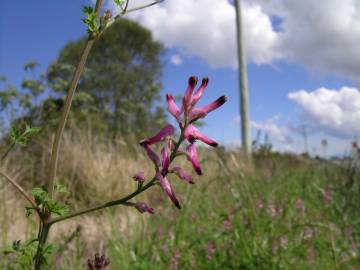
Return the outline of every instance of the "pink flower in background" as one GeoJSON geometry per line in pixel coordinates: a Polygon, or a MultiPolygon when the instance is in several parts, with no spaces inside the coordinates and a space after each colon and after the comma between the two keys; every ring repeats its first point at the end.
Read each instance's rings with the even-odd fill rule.
{"type": "Polygon", "coordinates": [[[174,253],[172,258],[171,259],[170,270],[177,270],[181,269],[179,267],[179,262],[181,255],[180,250],[178,249],[176,249],[174,253]]]}
{"type": "Polygon", "coordinates": [[[298,197],[295,203],[295,208],[301,212],[302,213],[306,212],[305,211],[305,206],[304,201],[303,199],[299,197],[299,199],[298,197]]]}
{"type": "Polygon", "coordinates": [[[134,206],[140,213],[144,213],[146,212],[151,214],[155,214],[153,213],[155,212],[153,208],[149,207],[146,203],[142,202],[137,202],[139,203],[135,203],[134,206]]]}
{"type": "Polygon", "coordinates": [[[145,180],[145,175],[143,171],[142,171],[138,173],[133,176],[133,179],[138,182],[141,183],[143,183],[145,180]]]}
{"type": "Polygon", "coordinates": [[[233,225],[230,219],[228,219],[223,222],[223,226],[224,230],[229,231],[233,229],[233,225]]]}
{"type": "Polygon", "coordinates": [[[275,205],[272,201],[271,199],[268,203],[267,208],[267,212],[270,216],[274,218],[275,217],[277,216],[277,209],[275,205]]]}
{"type": "Polygon", "coordinates": [[[214,255],[215,251],[215,247],[214,242],[210,240],[209,242],[208,240],[207,247],[207,256],[208,260],[211,260],[213,255],[214,255]]]}
{"type": "Polygon", "coordinates": [[[329,189],[325,189],[323,193],[323,199],[324,205],[328,205],[330,203],[331,199],[331,190],[329,189]]]}
{"type": "Polygon", "coordinates": [[[259,209],[263,209],[264,207],[264,203],[263,199],[259,199],[256,204],[256,207],[259,209]]]}
{"type": "Polygon", "coordinates": [[[358,143],[355,139],[354,142],[353,140],[351,144],[353,149],[357,150],[358,148],[358,143]]]}
{"type": "Polygon", "coordinates": [[[312,246],[307,249],[306,258],[310,260],[312,260],[316,258],[316,251],[314,247],[315,246],[312,246]]]}

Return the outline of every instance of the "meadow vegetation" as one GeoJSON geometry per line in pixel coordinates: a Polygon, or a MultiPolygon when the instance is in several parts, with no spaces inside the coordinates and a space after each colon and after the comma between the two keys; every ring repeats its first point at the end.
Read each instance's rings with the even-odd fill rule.
{"type": "MultiPolygon", "coordinates": [[[[323,160],[313,160],[305,157],[261,151],[255,155],[251,164],[236,150],[219,147],[215,152],[209,151],[204,147],[200,150],[205,174],[195,179],[195,185],[187,185],[179,181],[172,181],[183,206],[181,211],[170,205],[165,194],[158,188],[144,194],[146,201],[156,210],[154,215],[141,215],[133,208],[120,206],[56,225],[50,237],[57,249],[52,257],[53,269],[85,269],[87,259],[92,257],[94,250],[107,255],[111,260],[110,269],[356,269],[360,266],[358,245],[360,232],[359,205],[360,177],[356,158],[337,163],[323,160]]],[[[130,176],[137,172],[140,163],[146,174],[152,170],[152,164],[145,157],[142,149],[135,144],[123,141],[110,143],[88,134],[66,134],[61,161],[60,177],[72,194],[64,199],[75,209],[91,205],[127,194],[135,188],[136,184],[130,176]]],[[[1,243],[4,248],[15,239],[28,240],[35,232],[36,227],[32,219],[26,218],[21,206],[23,202],[15,199],[16,195],[10,187],[2,185],[0,217],[1,221],[1,243]]],[[[12,172],[20,183],[29,188],[34,184],[28,173],[35,164],[30,163],[32,155],[24,151],[17,151],[5,166],[7,171],[12,172]]],[[[1,255],[2,269],[16,269],[9,266],[10,257],[1,255]]],[[[49,152],[44,151],[45,160],[49,152]]]]}

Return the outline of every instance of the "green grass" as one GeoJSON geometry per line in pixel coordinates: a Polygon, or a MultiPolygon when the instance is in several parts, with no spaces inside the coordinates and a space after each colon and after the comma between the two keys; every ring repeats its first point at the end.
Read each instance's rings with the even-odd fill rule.
{"type": "MultiPolygon", "coordinates": [[[[360,183],[360,176],[344,165],[337,165],[326,162],[303,159],[291,156],[271,155],[255,156],[252,168],[237,162],[239,156],[229,153],[224,153],[208,160],[205,166],[205,176],[197,178],[195,185],[188,185],[173,179],[176,191],[183,203],[183,208],[180,212],[172,206],[160,189],[156,189],[150,199],[157,212],[153,215],[142,214],[141,218],[131,221],[132,209],[120,218],[127,230],[120,230],[118,222],[114,218],[118,210],[113,210],[100,214],[111,226],[111,230],[103,235],[104,249],[111,262],[110,269],[122,270],[147,269],[225,269],[360,269],[359,249],[360,235],[360,199],[359,195],[360,183]],[[327,189],[331,189],[331,201],[324,203],[323,192],[327,189]]],[[[71,244],[52,269],[85,269],[88,248],[81,243],[80,237],[75,237],[71,244]]]]}

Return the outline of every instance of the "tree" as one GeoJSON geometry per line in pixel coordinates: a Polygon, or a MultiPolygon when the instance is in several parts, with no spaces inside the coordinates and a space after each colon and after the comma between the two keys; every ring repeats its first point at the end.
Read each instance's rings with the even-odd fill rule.
{"type": "Polygon", "coordinates": [[[242,148],[245,154],[250,154],[251,152],[250,134],[249,113],[249,100],[247,74],[246,61],[245,57],[243,36],[242,29],[241,6],[241,0],[235,0],[236,18],[238,56],[240,91],[240,104],[241,126],[241,130],[242,148]]]}
{"type": "MultiPolygon", "coordinates": [[[[165,121],[163,109],[156,103],[159,99],[159,92],[161,88],[160,79],[162,65],[159,59],[164,47],[159,43],[154,41],[150,32],[134,22],[122,18],[102,34],[99,40],[94,46],[88,59],[84,74],[80,80],[74,104],[75,117],[99,123],[105,123],[106,128],[113,137],[130,134],[139,135],[153,131],[165,121]]],[[[64,93],[67,89],[74,67],[78,60],[86,39],[83,38],[77,41],[68,43],[60,53],[57,60],[48,67],[47,78],[50,88],[59,93],[64,93]]]]}

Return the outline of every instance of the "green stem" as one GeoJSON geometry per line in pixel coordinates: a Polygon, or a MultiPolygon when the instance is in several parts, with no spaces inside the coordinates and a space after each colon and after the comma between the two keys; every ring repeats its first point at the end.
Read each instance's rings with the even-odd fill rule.
{"type": "Polygon", "coordinates": [[[139,194],[143,192],[154,185],[156,180],[158,179],[154,178],[150,181],[144,186],[127,196],[117,200],[112,201],[93,207],[92,207],[72,213],[71,214],[55,218],[49,221],[48,224],[51,225],[68,219],[88,213],[92,212],[106,208],[118,205],[127,205],[129,200],[130,200],[139,194]]]}
{"type": "MultiPolygon", "coordinates": [[[[50,163],[49,186],[49,194],[52,199],[53,194],[56,176],[57,170],[60,145],[63,133],[71,107],[74,95],[76,89],[81,75],[84,69],[87,58],[94,43],[96,37],[89,36],[81,55],[80,59],[75,71],[69,87],[68,93],[66,97],[64,108],[62,112],[53,144],[52,149],[50,163]]],[[[95,10],[97,18],[103,1],[103,0],[97,0],[95,10]]]]}
{"type": "Polygon", "coordinates": [[[45,223],[47,224],[43,224],[42,230],[39,239],[39,241],[35,257],[35,270],[42,270],[43,260],[43,249],[46,243],[49,232],[51,225],[52,224],[45,223]]]}
{"type": "Polygon", "coordinates": [[[94,40],[89,38],[87,41],[83,51],[78,65],[76,69],[69,88],[64,107],[60,120],[55,137],[52,148],[50,164],[49,187],[49,192],[51,199],[53,193],[55,182],[58,163],[58,159],[60,147],[61,140],[66,122],[69,114],[73,99],[75,91],[77,87],[80,76],[83,72],[86,60],[93,45],[94,40]]]}

